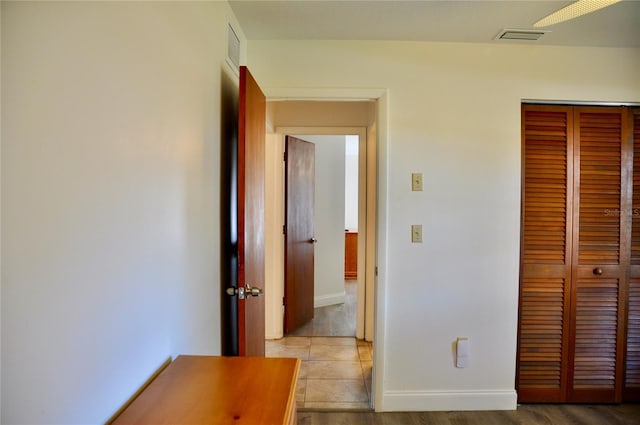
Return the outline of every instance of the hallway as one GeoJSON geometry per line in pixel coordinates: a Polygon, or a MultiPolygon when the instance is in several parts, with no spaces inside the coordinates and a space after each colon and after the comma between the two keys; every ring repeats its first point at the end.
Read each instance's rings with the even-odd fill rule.
{"type": "Polygon", "coordinates": [[[296,357],[302,360],[296,395],[297,408],[369,409],[370,405],[372,374],[372,344],[352,337],[286,337],[280,340],[266,341],[266,357],[296,357]]]}
{"type": "Polygon", "coordinates": [[[372,343],[355,339],[357,296],[357,281],[345,281],[345,303],[322,307],[314,309],[314,319],[280,340],[266,340],[266,357],[294,357],[302,360],[296,396],[297,407],[315,409],[329,408],[334,409],[370,409],[372,370],[372,343]]]}

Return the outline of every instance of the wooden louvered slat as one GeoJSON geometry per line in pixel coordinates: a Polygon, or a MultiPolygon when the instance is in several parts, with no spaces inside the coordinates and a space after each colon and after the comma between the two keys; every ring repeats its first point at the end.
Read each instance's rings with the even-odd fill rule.
{"type": "MultiPolygon", "coordinates": [[[[626,363],[625,392],[629,393],[633,392],[637,394],[640,390],[640,278],[630,278],[628,297],[628,310],[626,363]]],[[[637,398],[629,396],[625,393],[625,400],[630,401],[637,401],[637,398]]]]}
{"type": "Polygon", "coordinates": [[[571,165],[568,161],[567,129],[573,119],[568,107],[538,107],[524,106],[523,111],[523,175],[521,265],[517,382],[518,395],[520,402],[554,402],[561,401],[566,380],[563,376],[563,365],[567,359],[567,353],[563,348],[566,344],[566,321],[568,293],[567,283],[570,277],[568,262],[570,251],[566,232],[571,226],[567,219],[567,209],[570,204],[572,186],[568,186],[568,177],[571,172],[571,165]]]}
{"type": "Polygon", "coordinates": [[[559,390],[561,386],[562,346],[563,338],[564,294],[564,279],[531,278],[522,280],[519,352],[520,352],[519,390],[550,389],[559,390]]]}
{"type": "Polygon", "coordinates": [[[575,311],[575,339],[573,389],[614,389],[616,382],[616,372],[618,313],[618,283],[617,279],[591,279],[576,281],[577,299],[575,311]]]}
{"type": "Polygon", "coordinates": [[[579,215],[578,264],[619,264],[620,224],[621,205],[620,201],[621,181],[621,123],[620,114],[582,113],[580,117],[579,138],[580,165],[579,170],[579,215]]]}
{"type": "Polygon", "coordinates": [[[524,184],[526,191],[523,208],[524,223],[523,240],[523,263],[566,264],[566,239],[567,173],[567,111],[525,111],[524,146],[524,184]]]}

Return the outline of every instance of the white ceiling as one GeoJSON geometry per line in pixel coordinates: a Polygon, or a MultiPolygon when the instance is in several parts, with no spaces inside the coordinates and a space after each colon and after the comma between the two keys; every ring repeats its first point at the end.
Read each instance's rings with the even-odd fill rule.
{"type": "Polygon", "coordinates": [[[398,0],[344,0],[340,1],[324,0],[290,0],[278,1],[230,0],[230,4],[248,40],[265,39],[315,40],[396,40],[485,43],[516,43],[581,46],[640,47],[640,0],[625,0],[609,7],[569,21],[544,28],[552,31],[537,41],[494,41],[494,37],[503,29],[531,29],[534,22],[552,12],[563,7],[573,1],[541,0],[534,1],[524,0],[496,1],[474,0],[470,1],[398,0]]]}

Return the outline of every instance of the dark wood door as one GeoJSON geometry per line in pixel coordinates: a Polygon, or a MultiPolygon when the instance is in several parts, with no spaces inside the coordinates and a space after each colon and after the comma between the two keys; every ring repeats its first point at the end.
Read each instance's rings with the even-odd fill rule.
{"type": "MultiPolygon", "coordinates": [[[[265,228],[264,207],[265,185],[266,99],[262,91],[247,68],[243,66],[240,69],[239,95],[238,160],[238,286],[263,289],[265,281],[265,257],[264,246],[265,228]]],[[[243,299],[238,297],[238,318],[239,352],[240,356],[264,356],[265,348],[265,313],[264,296],[254,296],[248,295],[243,299]]]]}
{"type": "Polygon", "coordinates": [[[623,401],[640,401],[640,109],[635,109],[629,115],[628,120],[633,129],[628,132],[633,134],[633,201],[631,214],[632,222],[631,255],[629,273],[627,327],[625,382],[623,392],[623,401]]]}
{"type": "Polygon", "coordinates": [[[315,144],[287,135],[285,142],[285,162],[286,166],[285,179],[285,298],[284,333],[291,332],[314,318],[314,248],[315,244],[314,223],[315,165],[315,144]]]}
{"type": "Polygon", "coordinates": [[[573,257],[570,328],[567,400],[573,402],[620,402],[621,398],[624,349],[625,293],[629,261],[630,225],[630,170],[631,150],[623,135],[623,108],[574,108],[574,152],[573,257]]]}
{"type": "Polygon", "coordinates": [[[223,91],[223,139],[221,153],[221,231],[222,236],[221,259],[221,286],[222,354],[228,356],[264,356],[265,344],[265,313],[264,298],[256,289],[254,297],[250,288],[263,289],[265,281],[264,262],[264,225],[266,102],[265,96],[246,67],[240,67],[237,103],[234,108],[235,95],[230,93],[229,83],[223,91]],[[237,109],[236,124],[232,123],[230,117],[237,109]]]}
{"type": "MultiPolygon", "coordinates": [[[[626,348],[627,301],[632,310],[633,302],[628,296],[630,265],[634,250],[631,238],[632,222],[633,154],[629,108],[524,105],[522,109],[523,152],[521,270],[516,385],[520,402],[618,402],[622,400],[626,351],[627,383],[638,373],[628,371],[640,362],[635,351],[626,348]]],[[[636,250],[640,254],[639,235],[636,250]]],[[[635,335],[630,327],[630,339],[635,335]]]]}
{"type": "Polygon", "coordinates": [[[572,148],[569,131],[572,127],[573,116],[569,108],[558,106],[526,106],[522,107],[522,159],[523,163],[521,215],[522,219],[520,293],[516,385],[520,401],[535,402],[558,402],[564,399],[567,377],[565,372],[568,359],[568,327],[570,310],[571,268],[571,242],[572,218],[566,211],[571,211],[573,186],[571,182],[573,174],[572,148]]]}

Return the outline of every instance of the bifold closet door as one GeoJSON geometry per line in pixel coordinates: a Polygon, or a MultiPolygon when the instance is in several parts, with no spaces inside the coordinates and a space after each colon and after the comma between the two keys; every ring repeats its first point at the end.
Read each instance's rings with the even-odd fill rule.
{"type": "Polygon", "coordinates": [[[520,402],[559,402],[564,400],[567,383],[566,367],[568,360],[568,328],[570,307],[571,269],[572,194],[573,154],[570,136],[573,119],[571,108],[558,106],[523,105],[522,110],[522,156],[523,160],[521,222],[522,229],[521,250],[520,297],[516,385],[520,402]]]}
{"type": "MultiPolygon", "coordinates": [[[[622,399],[625,365],[627,294],[631,255],[633,151],[628,108],[522,105],[523,172],[520,294],[516,385],[520,402],[616,402],[622,399]]],[[[640,290],[640,229],[638,229],[638,282],[640,290]]],[[[640,360],[636,360],[635,382],[640,382],[640,360]]],[[[639,290],[636,317],[640,320],[640,294],[639,290]]],[[[631,376],[627,365],[627,383],[631,376]]]]}
{"type": "Polygon", "coordinates": [[[630,270],[628,293],[628,313],[626,351],[626,362],[625,381],[623,397],[624,401],[640,401],[640,109],[636,109],[632,111],[633,135],[633,148],[634,152],[633,167],[633,191],[632,230],[630,270]]]}
{"type": "Polygon", "coordinates": [[[622,391],[625,332],[626,291],[630,250],[630,233],[632,148],[625,134],[625,108],[575,107],[574,112],[574,128],[573,135],[574,157],[573,241],[570,328],[567,402],[621,402],[622,391]]]}

